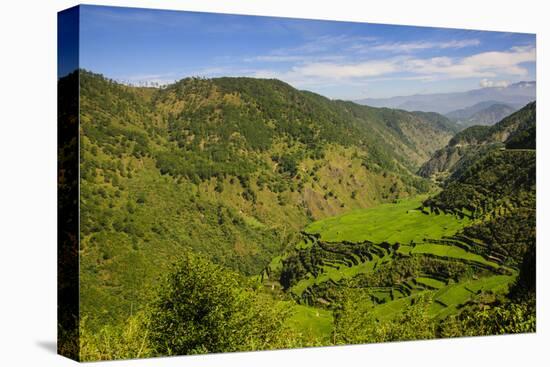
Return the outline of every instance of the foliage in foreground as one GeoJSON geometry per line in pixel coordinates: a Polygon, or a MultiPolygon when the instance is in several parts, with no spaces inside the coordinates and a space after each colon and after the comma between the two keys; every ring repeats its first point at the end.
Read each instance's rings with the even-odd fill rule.
{"type": "Polygon", "coordinates": [[[179,262],[172,273],[168,275],[160,289],[158,296],[153,302],[151,314],[150,339],[156,353],[160,355],[172,355],[255,350],[280,347],[284,346],[285,320],[288,315],[285,311],[275,305],[270,305],[258,293],[240,286],[243,281],[241,277],[218,266],[199,256],[186,254],[179,262]]]}
{"type": "Polygon", "coordinates": [[[498,306],[490,305],[484,305],[480,306],[476,309],[466,311],[458,315],[451,316],[444,322],[440,324],[440,337],[447,337],[485,336],[506,334],[535,332],[536,328],[536,318],[534,302],[522,303],[514,303],[510,302],[498,306]]]}
{"type": "Polygon", "coordinates": [[[363,305],[369,305],[369,299],[361,299],[361,296],[352,290],[348,292],[343,301],[340,308],[335,314],[335,323],[334,340],[335,344],[351,344],[374,343],[397,341],[429,339],[436,337],[435,330],[435,324],[429,314],[429,308],[432,301],[430,297],[426,296],[421,296],[397,318],[392,320],[378,320],[371,311],[373,308],[363,305]]]}
{"type": "Polygon", "coordinates": [[[141,312],[131,316],[123,323],[112,325],[105,325],[99,330],[94,330],[90,328],[86,319],[82,319],[80,325],[80,361],[87,361],[108,360],[121,359],[145,358],[153,356],[150,342],[148,338],[149,335],[147,317],[147,313],[141,312]]]}
{"type": "Polygon", "coordinates": [[[290,302],[275,301],[252,282],[198,255],[186,253],[165,278],[158,289],[156,298],[145,310],[129,317],[126,322],[115,325],[106,325],[96,332],[89,328],[86,319],[82,319],[80,338],[81,345],[80,358],[84,361],[141,358],[159,356],[230,352],[347,344],[373,343],[453,337],[535,332],[536,324],[533,278],[529,259],[523,264],[521,275],[508,296],[496,299],[489,297],[489,302],[480,301],[466,307],[459,313],[440,320],[434,318],[429,312],[433,301],[430,292],[417,296],[396,318],[380,319],[373,309],[367,293],[358,288],[348,288],[343,291],[334,312],[334,326],[329,340],[302,335],[288,325],[293,311],[290,302]]]}
{"type": "Polygon", "coordinates": [[[288,327],[288,320],[293,311],[288,302],[275,301],[256,287],[254,282],[211,262],[199,255],[187,253],[175,264],[172,272],[167,275],[158,289],[156,297],[145,310],[129,317],[126,321],[115,325],[105,325],[97,331],[90,327],[84,317],[80,326],[80,359],[84,361],[143,358],[159,356],[230,352],[301,347],[322,345],[321,341],[301,334],[288,327]]]}

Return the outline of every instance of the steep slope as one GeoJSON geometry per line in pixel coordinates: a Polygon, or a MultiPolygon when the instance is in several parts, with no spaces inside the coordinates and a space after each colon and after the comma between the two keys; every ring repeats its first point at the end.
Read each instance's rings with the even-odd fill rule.
{"type": "Polygon", "coordinates": [[[535,154],[534,150],[514,149],[496,149],[481,153],[475,160],[466,164],[450,176],[442,192],[427,201],[425,205],[448,212],[463,213],[474,218],[489,215],[501,215],[517,208],[534,207],[535,193],[535,154]]]}
{"type": "Polygon", "coordinates": [[[470,133],[466,130],[456,135],[450,142],[450,147],[465,144],[466,152],[458,163],[451,167],[451,174],[445,181],[441,192],[425,201],[423,205],[431,211],[439,211],[473,219],[474,225],[464,228],[460,237],[468,243],[484,243],[479,252],[494,259],[498,259],[517,268],[524,260],[525,255],[533,251],[536,240],[535,222],[536,204],[536,106],[534,101],[490,128],[480,127],[470,133]]]}
{"type": "Polygon", "coordinates": [[[137,310],[147,301],[158,277],[179,253],[189,250],[203,254],[213,261],[246,275],[257,274],[293,240],[299,230],[313,220],[427,191],[429,184],[413,174],[420,164],[448,141],[454,131],[437,117],[399,111],[381,110],[328,99],[312,93],[299,91],[280,81],[244,78],[186,79],[162,89],[128,87],[83,70],[80,76],[81,235],[82,311],[93,325],[94,319],[118,321],[137,310]]]}
{"type": "Polygon", "coordinates": [[[422,165],[418,172],[421,176],[426,177],[444,178],[448,175],[459,169],[463,164],[473,159],[483,151],[500,148],[504,144],[509,144],[509,147],[518,146],[527,146],[534,150],[536,122],[536,103],[532,102],[520,110],[505,118],[498,123],[492,126],[473,126],[458,133],[450,140],[447,146],[435,152],[432,158],[422,165]]]}
{"type": "MultiPolygon", "coordinates": [[[[524,134],[535,129],[534,122],[531,128],[519,130],[507,140],[504,147],[476,151],[476,156],[466,161],[447,179],[441,192],[425,201],[423,205],[430,211],[443,212],[473,219],[474,224],[465,228],[458,237],[467,243],[482,244],[478,252],[493,259],[497,259],[511,266],[518,267],[524,260],[525,255],[534,251],[536,239],[536,154],[532,133],[524,134]],[[515,140],[519,133],[521,139],[515,140]],[[516,142],[510,145],[510,141],[516,142]]],[[[524,111],[525,115],[530,116],[530,111],[524,111]]]]}
{"type": "Polygon", "coordinates": [[[385,109],[375,109],[341,101],[331,101],[324,97],[310,92],[299,91],[280,81],[245,78],[218,78],[210,80],[185,79],[160,92],[155,101],[160,110],[169,114],[173,125],[188,125],[185,129],[194,129],[193,133],[197,132],[193,125],[201,123],[202,134],[211,134],[215,131],[224,141],[234,131],[243,135],[247,149],[263,149],[282,136],[288,136],[297,141],[312,147],[321,142],[334,143],[345,146],[371,147],[399,165],[404,165],[410,168],[422,162],[422,158],[457,130],[455,126],[441,115],[434,114],[410,113],[385,109]],[[408,148],[415,151],[416,155],[411,157],[410,151],[406,152],[408,148]],[[400,155],[394,152],[396,148],[400,150],[400,155]],[[388,139],[393,139],[390,145],[388,139]]]}

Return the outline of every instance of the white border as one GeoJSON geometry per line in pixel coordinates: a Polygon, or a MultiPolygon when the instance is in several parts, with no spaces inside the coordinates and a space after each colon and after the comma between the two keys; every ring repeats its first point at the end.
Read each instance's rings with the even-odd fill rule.
{"type": "MultiPolygon", "coordinates": [[[[0,366],[58,366],[73,365],[70,361],[53,353],[56,332],[56,12],[78,3],[66,0],[42,1],[13,0],[2,4],[0,24],[2,38],[0,58],[1,67],[0,152],[2,175],[0,181],[0,244],[2,252],[0,259],[0,366]]],[[[461,366],[474,365],[501,366],[543,365],[547,358],[549,321],[543,310],[548,310],[548,271],[542,266],[550,261],[544,248],[549,243],[548,216],[542,208],[549,208],[548,173],[542,162],[549,162],[547,139],[550,121],[547,107],[549,30],[547,10],[541,0],[504,1],[454,0],[355,1],[351,0],[326,1],[272,0],[122,0],[118,1],[94,1],[93,4],[145,7],[318,19],[324,19],[537,33],[538,207],[538,334],[508,336],[307,349],[270,352],[259,352],[115,362],[107,364],[114,366],[170,366],[175,365],[198,366],[333,366],[352,365],[461,366]]]]}

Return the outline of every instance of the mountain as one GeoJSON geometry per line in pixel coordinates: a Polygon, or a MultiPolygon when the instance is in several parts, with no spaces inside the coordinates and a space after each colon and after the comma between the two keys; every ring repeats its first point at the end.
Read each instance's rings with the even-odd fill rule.
{"type": "Polygon", "coordinates": [[[201,254],[213,262],[248,276],[259,274],[309,221],[426,192],[431,185],[413,172],[454,135],[453,125],[444,116],[368,107],[342,101],[333,101],[311,92],[299,91],[278,80],[243,78],[185,79],[161,89],[125,86],[86,70],[66,78],[80,78],[81,236],[81,311],[94,327],[95,319],[119,321],[145,305],[160,274],[167,270],[177,254],[187,251],[201,254]]]}
{"type": "Polygon", "coordinates": [[[463,109],[452,111],[446,114],[446,117],[460,125],[463,128],[475,125],[493,125],[512,113],[518,110],[522,106],[515,107],[513,106],[492,101],[485,101],[463,109]]]}
{"type": "Polygon", "coordinates": [[[524,105],[536,99],[536,82],[532,81],[526,82],[524,81],[512,84],[506,87],[490,87],[477,89],[463,92],[432,94],[420,94],[409,96],[402,96],[387,98],[369,98],[356,101],[357,103],[376,107],[380,107],[397,108],[412,111],[418,110],[423,111],[430,111],[442,114],[447,114],[456,110],[465,109],[480,103],[488,101],[492,101],[496,103],[509,104],[513,106],[524,105]]]}
{"type": "Polygon", "coordinates": [[[517,109],[508,105],[502,104],[492,104],[492,105],[475,113],[468,118],[462,125],[470,126],[477,125],[492,125],[496,123],[517,110],[517,109]]]}
{"type": "Polygon", "coordinates": [[[527,105],[518,111],[503,119],[493,126],[472,126],[456,134],[449,142],[447,146],[435,152],[432,158],[422,165],[418,172],[422,177],[437,177],[444,178],[448,175],[453,173],[466,163],[474,159],[480,154],[485,151],[501,148],[503,146],[528,149],[535,149],[536,109],[536,103],[532,102],[527,105]]]}
{"type": "Polygon", "coordinates": [[[445,115],[464,129],[470,126],[479,125],[493,125],[519,109],[509,105],[500,103],[494,103],[490,101],[486,101],[467,108],[453,111],[445,115]]]}
{"type": "Polygon", "coordinates": [[[279,80],[246,78],[187,78],[162,88],[129,87],[88,71],[78,71],[58,81],[80,87],[79,154],[64,158],[79,159],[80,190],[79,247],[79,355],[82,360],[111,359],[373,342],[534,331],[533,265],[535,261],[535,102],[491,126],[475,126],[462,131],[446,117],[436,113],[364,106],[348,101],[331,100],[309,91],[300,91],[279,80]],[[446,167],[440,187],[416,172],[430,169],[439,174],[446,167]],[[456,163],[436,157],[455,149],[456,163]]]}
{"type": "MultiPolygon", "coordinates": [[[[422,203],[431,210],[469,217],[476,220],[475,224],[464,229],[460,237],[468,243],[486,243],[481,252],[494,259],[500,259],[517,268],[531,256],[536,242],[536,150],[536,103],[532,102],[520,110],[491,127],[479,127],[475,130],[466,129],[450,140],[449,147],[462,146],[465,153],[457,163],[447,168],[449,174],[442,184],[443,190],[422,203]]],[[[528,287],[530,292],[534,292],[534,281],[530,279],[528,287]]]]}

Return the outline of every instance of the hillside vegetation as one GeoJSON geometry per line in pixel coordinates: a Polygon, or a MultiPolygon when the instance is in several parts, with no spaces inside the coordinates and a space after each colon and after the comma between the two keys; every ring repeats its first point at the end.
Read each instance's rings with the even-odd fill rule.
{"type": "MultiPolygon", "coordinates": [[[[279,280],[280,284],[299,303],[332,311],[336,320],[332,336],[345,343],[364,342],[534,331],[534,256],[536,239],[535,208],[535,152],[526,132],[534,125],[534,105],[528,105],[511,120],[506,119],[484,136],[506,135],[505,145],[480,150],[444,181],[442,191],[427,198],[404,199],[392,204],[383,204],[374,208],[351,211],[345,214],[317,221],[306,227],[295,247],[273,260],[263,276],[279,280]],[[518,136],[525,137],[522,144],[512,145],[507,142],[518,136]]],[[[452,139],[450,145],[470,137],[461,132],[452,139]]],[[[476,141],[490,139],[477,137],[476,141]]]]}
{"type": "Polygon", "coordinates": [[[186,249],[202,253],[215,262],[249,275],[259,273],[286,245],[289,236],[312,220],[426,191],[430,185],[411,174],[412,170],[436,148],[437,139],[443,144],[451,135],[447,127],[408,113],[398,112],[396,116],[386,116],[391,112],[334,102],[309,92],[301,92],[277,80],[259,80],[243,78],[185,79],[165,89],[139,88],[121,85],[89,72],[81,72],[81,227],[83,287],[83,311],[118,319],[121,311],[127,314],[140,307],[151,283],[177,253],[186,249]]]}
{"type": "Polygon", "coordinates": [[[445,147],[436,151],[431,159],[424,163],[418,171],[419,176],[430,177],[442,180],[463,166],[468,166],[471,162],[488,150],[500,148],[504,145],[509,148],[535,149],[536,139],[536,102],[533,102],[492,126],[472,126],[456,134],[445,147]]]}
{"type": "Polygon", "coordinates": [[[452,122],[438,114],[367,107],[298,90],[278,80],[243,78],[185,79],[161,89],[125,86],[85,70],[65,78],[80,79],[80,268],[81,360],[91,360],[313,346],[454,336],[476,333],[473,321],[484,317],[485,333],[532,331],[534,323],[513,324],[519,312],[532,322],[533,279],[530,273],[534,258],[535,153],[530,144],[534,141],[534,103],[486,132],[458,132],[452,122]],[[415,173],[444,146],[463,147],[463,142],[482,147],[459,165],[453,165],[441,187],[415,173]],[[482,316],[477,310],[489,308],[508,315],[498,330],[491,322],[493,314],[482,316]],[[480,142],[498,139],[502,144],[494,146],[480,142]]]}

